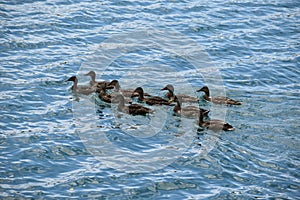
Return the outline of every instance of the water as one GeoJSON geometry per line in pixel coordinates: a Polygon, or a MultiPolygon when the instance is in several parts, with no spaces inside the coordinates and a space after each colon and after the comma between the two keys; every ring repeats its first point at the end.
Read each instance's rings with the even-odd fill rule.
{"type": "MultiPolygon", "coordinates": [[[[121,1],[35,1],[4,1],[0,2],[1,24],[0,53],[1,69],[1,119],[0,198],[65,198],[130,199],[247,199],[262,198],[295,199],[299,198],[299,90],[299,37],[300,5],[298,1],[194,1],[190,2],[180,1],[163,2],[159,1],[121,1]],[[165,122],[157,135],[144,135],[137,131],[127,135],[123,130],[134,130],[149,125],[155,127],[161,125],[159,121],[116,114],[115,108],[102,104],[96,106],[96,119],[88,118],[85,130],[100,128],[102,134],[118,148],[130,153],[157,150],[165,151],[168,143],[184,136],[187,129],[192,132],[187,138],[188,144],[182,144],[179,149],[187,149],[175,159],[156,170],[145,173],[122,171],[110,166],[106,156],[101,159],[101,141],[97,141],[99,135],[95,134],[95,145],[86,142],[76,114],[79,103],[93,102],[93,98],[78,97],[69,90],[70,86],[65,80],[72,75],[79,74],[82,82],[87,81],[82,75],[83,69],[98,68],[93,62],[99,54],[100,44],[113,37],[133,31],[148,29],[169,31],[179,33],[195,41],[211,59],[210,66],[201,65],[205,71],[195,71],[188,59],[189,55],[165,51],[157,46],[133,50],[125,53],[110,63],[98,79],[120,79],[124,87],[142,85],[146,92],[157,95],[164,95],[159,89],[169,83],[173,84],[178,92],[197,95],[194,91],[206,84],[214,84],[217,71],[221,76],[226,95],[244,102],[242,106],[218,107],[201,101],[201,106],[211,109],[211,117],[222,117],[237,128],[232,132],[212,133],[208,131],[197,132],[196,122],[172,116],[171,110],[165,107],[160,110],[165,122]]],[[[149,44],[158,38],[149,37],[149,44]]],[[[111,158],[111,163],[118,158],[118,154],[111,158]]]]}

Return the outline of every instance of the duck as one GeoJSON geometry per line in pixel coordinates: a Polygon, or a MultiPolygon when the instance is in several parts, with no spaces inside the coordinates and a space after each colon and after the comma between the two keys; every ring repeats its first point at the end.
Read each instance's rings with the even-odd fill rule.
{"type": "MultiPolygon", "coordinates": [[[[198,103],[199,101],[199,99],[195,97],[190,96],[183,94],[176,94],[177,97],[181,99],[181,102],[198,103]]],[[[175,94],[174,96],[174,89],[173,85],[169,84],[167,85],[163,88],[160,90],[168,90],[168,92],[165,96],[169,99],[170,99],[174,98],[175,94]]]]}
{"type": "Polygon", "coordinates": [[[94,92],[95,92],[95,88],[94,88],[90,86],[78,86],[78,78],[75,76],[70,77],[67,81],[72,81],[73,83],[72,88],[71,86],[71,90],[73,90],[73,91],[81,94],[88,95],[94,92]]]}
{"type": "Polygon", "coordinates": [[[200,109],[199,114],[199,125],[200,127],[215,131],[219,131],[221,130],[228,131],[232,131],[236,129],[231,125],[230,124],[225,122],[221,120],[214,119],[206,121],[203,121],[203,120],[205,113],[206,112],[200,109]]]}
{"type": "Polygon", "coordinates": [[[115,98],[114,101],[115,101],[120,104],[118,104],[118,111],[133,115],[144,115],[149,114],[155,112],[151,109],[138,104],[131,104],[127,106],[125,104],[124,96],[122,94],[118,94],[115,98]]]}
{"type": "MultiPolygon", "coordinates": [[[[121,89],[121,87],[118,80],[113,80],[108,84],[109,90],[111,87],[115,89],[115,92],[120,92],[123,96],[128,97],[137,97],[138,95],[138,93],[135,93],[133,89],[121,89]]],[[[144,93],[144,96],[151,96],[147,93],[144,93]]]]}
{"type": "MultiPolygon", "coordinates": [[[[156,96],[152,96],[145,98],[144,96],[144,92],[142,88],[141,87],[137,87],[134,91],[134,93],[138,93],[138,99],[140,102],[144,102],[149,105],[171,105],[172,102],[169,101],[160,97],[156,96]]],[[[131,96],[134,97],[134,95],[131,96]]]]}
{"type": "MultiPolygon", "coordinates": [[[[85,76],[89,76],[91,77],[90,84],[92,86],[96,86],[96,87],[101,89],[101,85],[105,83],[108,85],[110,82],[108,81],[97,81],[95,80],[96,76],[96,73],[94,71],[90,71],[86,74],[83,75],[85,76]]],[[[114,87],[111,87],[107,86],[107,89],[111,89],[114,87]]]]}
{"type": "Polygon", "coordinates": [[[177,103],[174,107],[173,109],[174,113],[179,114],[182,116],[189,118],[198,118],[200,110],[202,111],[205,116],[207,116],[210,111],[205,109],[194,106],[191,106],[181,107],[181,101],[180,97],[175,96],[173,100],[173,101],[177,103]]]}
{"type": "Polygon", "coordinates": [[[209,88],[206,86],[202,87],[201,89],[197,90],[197,92],[201,92],[201,91],[205,93],[204,98],[206,100],[216,104],[220,104],[235,105],[242,105],[242,102],[231,99],[227,97],[221,96],[214,97],[210,97],[210,95],[209,88]]]}

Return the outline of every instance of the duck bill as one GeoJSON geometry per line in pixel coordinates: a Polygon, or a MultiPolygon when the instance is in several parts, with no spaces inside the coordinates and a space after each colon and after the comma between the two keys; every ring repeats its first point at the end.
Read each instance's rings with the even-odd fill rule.
{"type": "Polygon", "coordinates": [[[74,77],[71,77],[66,80],[64,81],[66,82],[70,81],[74,81],[74,77]]]}
{"type": "Polygon", "coordinates": [[[162,88],[160,89],[162,90],[168,90],[168,88],[166,87],[162,88]]]}

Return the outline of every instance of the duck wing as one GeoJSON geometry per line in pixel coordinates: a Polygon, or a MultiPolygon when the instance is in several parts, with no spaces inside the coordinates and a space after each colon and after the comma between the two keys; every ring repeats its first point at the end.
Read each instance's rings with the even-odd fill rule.
{"type": "Polygon", "coordinates": [[[198,118],[199,114],[199,110],[197,111],[198,110],[194,110],[186,109],[182,108],[179,112],[178,114],[179,114],[185,117],[190,118],[198,118]]]}
{"type": "Polygon", "coordinates": [[[183,108],[180,109],[188,111],[197,112],[199,115],[200,110],[201,110],[205,117],[205,114],[207,116],[210,111],[205,109],[193,106],[187,106],[183,108]]]}
{"type": "Polygon", "coordinates": [[[207,117],[209,112],[210,111],[202,108],[201,108],[193,106],[188,106],[181,108],[181,114],[186,117],[198,118],[199,116],[200,108],[204,114],[205,117],[207,117]]]}
{"type": "Polygon", "coordinates": [[[128,110],[129,114],[136,115],[146,115],[148,113],[153,113],[153,110],[150,109],[141,105],[137,104],[132,104],[128,106],[128,110]]]}
{"type": "Polygon", "coordinates": [[[199,107],[193,106],[187,106],[181,109],[187,110],[191,110],[199,112],[199,107]]]}
{"type": "Polygon", "coordinates": [[[182,94],[177,94],[176,96],[181,99],[182,102],[197,103],[199,102],[199,99],[195,97],[190,96],[182,94]]]}
{"type": "Polygon", "coordinates": [[[92,87],[97,88],[95,89],[99,91],[102,90],[102,89],[105,84],[105,89],[112,89],[115,87],[113,86],[108,84],[111,82],[107,81],[99,81],[101,82],[97,82],[92,85],[92,87]]]}
{"type": "Polygon", "coordinates": [[[78,88],[76,89],[81,90],[89,90],[93,88],[94,87],[82,85],[80,85],[76,87],[78,88]]]}
{"type": "Polygon", "coordinates": [[[151,96],[153,97],[145,98],[144,100],[147,104],[152,105],[170,105],[170,102],[169,101],[157,96],[151,96]]]}
{"type": "Polygon", "coordinates": [[[237,105],[241,105],[242,103],[238,101],[231,99],[227,97],[221,96],[216,96],[218,97],[214,97],[210,100],[214,103],[218,104],[222,104],[237,105]]]}
{"type": "Polygon", "coordinates": [[[228,98],[227,100],[227,104],[234,105],[242,105],[242,102],[238,101],[228,98]]]}
{"type": "Polygon", "coordinates": [[[208,120],[210,121],[206,121],[201,124],[201,126],[210,130],[217,131],[223,130],[226,131],[230,131],[235,130],[233,126],[228,123],[225,122],[220,120],[208,120]]]}
{"type": "Polygon", "coordinates": [[[99,97],[102,101],[103,101],[107,103],[112,103],[112,96],[108,94],[101,94],[100,92],[99,97]]]}
{"type": "Polygon", "coordinates": [[[92,87],[86,86],[81,86],[79,87],[74,91],[81,94],[88,95],[96,91],[96,89],[92,87]]]}

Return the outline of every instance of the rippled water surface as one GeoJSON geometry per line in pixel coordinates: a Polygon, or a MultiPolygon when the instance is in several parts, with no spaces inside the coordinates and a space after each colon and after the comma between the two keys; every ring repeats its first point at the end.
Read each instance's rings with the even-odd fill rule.
{"type": "Polygon", "coordinates": [[[299,136],[300,93],[299,40],[300,3],[296,1],[158,1],[41,1],[1,1],[0,6],[0,69],[1,79],[0,124],[1,128],[0,141],[0,198],[26,198],[141,199],[248,199],[261,198],[296,199],[300,196],[299,162],[300,151],[299,136]],[[154,115],[143,117],[133,117],[117,111],[116,106],[103,103],[95,95],[85,96],[74,94],[70,89],[71,83],[64,81],[72,75],[78,75],[80,84],[88,84],[88,78],[82,75],[91,69],[97,71],[97,79],[119,79],[123,88],[142,86],[146,92],[161,96],[165,94],[158,89],[170,83],[174,84],[176,92],[197,96],[203,95],[194,91],[207,84],[214,88],[211,94],[221,93],[243,102],[243,106],[217,106],[201,100],[200,106],[211,110],[210,117],[224,119],[236,127],[235,131],[218,133],[198,130],[196,119],[187,119],[174,116],[171,107],[148,106],[155,110],[154,115]],[[176,42],[169,46],[164,42],[170,38],[176,42]],[[190,51],[197,45],[200,51],[190,51]],[[111,37],[115,43],[107,42],[111,37]]]}

